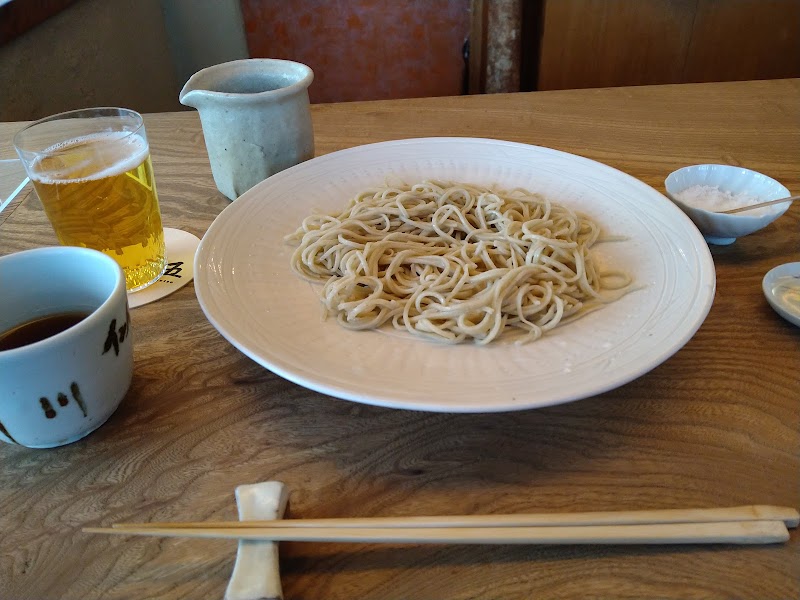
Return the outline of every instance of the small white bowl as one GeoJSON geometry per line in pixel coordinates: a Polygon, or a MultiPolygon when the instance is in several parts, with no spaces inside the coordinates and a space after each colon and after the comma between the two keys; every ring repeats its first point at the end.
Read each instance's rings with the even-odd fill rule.
{"type": "Polygon", "coordinates": [[[677,198],[677,194],[695,185],[715,187],[733,194],[744,193],[758,197],[762,202],[787,197],[791,195],[788,189],[777,181],[761,173],[744,168],[725,165],[701,164],[682,168],[670,174],[665,180],[666,195],[688,215],[698,228],[708,243],[719,245],[731,244],[739,237],[750,234],[766,226],[786,212],[791,203],[779,204],[749,212],[733,214],[723,214],[691,206],[677,198]]]}
{"type": "Polygon", "coordinates": [[[769,271],[762,280],[762,287],[765,297],[772,308],[786,320],[800,327],[800,262],[781,264],[769,271]]]}

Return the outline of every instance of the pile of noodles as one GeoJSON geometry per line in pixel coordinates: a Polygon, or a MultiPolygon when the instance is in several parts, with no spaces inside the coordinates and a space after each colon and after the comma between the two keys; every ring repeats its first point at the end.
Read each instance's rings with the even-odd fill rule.
{"type": "Polygon", "coordinates": [[[589,251],[600,235],[599,227],[588,218],[536,194],[520,189],[501,191],[463,184],[426,181],[414,185],[369,189],[358,194],[340,215],[310,215],[287,240],[298,245],[291,260],[293,271],[310,280],[323,282],[322,299],[327,315],[334,315],[342,326],[353,329],[372,329],[387,324],[415,335],[455,344],[471,338],[478,344],[487,344],[507,330],[522,334],[516,341],[531,341],[563,322],[618,297],[631,281],[623,272],[598,274],[589,251]],[[601,295],[605,290],[616,290],[616,294],[601,295]]]}

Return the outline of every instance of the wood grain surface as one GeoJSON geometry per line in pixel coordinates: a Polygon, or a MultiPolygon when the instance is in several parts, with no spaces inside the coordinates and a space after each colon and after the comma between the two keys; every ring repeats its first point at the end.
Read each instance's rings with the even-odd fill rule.
{"type": "MultiPolygon", "coordinates": [[[[226,342],[204,318],[190,284],[163,300],[131,311],[136,367],[131,390],[111,420],[84,440],[58,449],[36,451],[0,443],[0,599],[71,599],[222,598],[236,554],[236,541],[109,537],[82,534],[80,528],[124,521],[236,520],[235,486],[278,479],[291,489],[290,518],[646,509],[769,504],[800,507],[800,330],[773,313],[761,293],[761,279],[772,266],[800,259],[800,204],[795,203],[781,219],[730,246],[712,248],[718,283],[714,305],[701,329],[676,355],[637,380],[600,396],[544,409],[502,414],[440,414],[383,409],[337,400],[294,385],[255,364],[226,342]]],[[[369,142],[423,136],[468,136],[500,138],[566,150],[618,167],[661,191],[666,174],[686,164],[717,162],[747,166],[776,177],[796,194],[800,189],[800,80],[625,88],[318,105],[313,110],[318,154],[369,142]]],[[[281,544],[282,585],[287,599],[474,599],[573,598],[790,599],[800,597],[800,533],[793,529],[789,543],[760,547],[438,546],[290,543],[281,544]]],[[[201,235],[228,202],[214,186],[196,112],[146,116],[165,224],[201,235]]],[[[0,225],[0,254],[56,242],[34,193],[28,190],[0,225]]],[[[20,124],[1,124],[0,143],[7,145],[20,124]]]]}

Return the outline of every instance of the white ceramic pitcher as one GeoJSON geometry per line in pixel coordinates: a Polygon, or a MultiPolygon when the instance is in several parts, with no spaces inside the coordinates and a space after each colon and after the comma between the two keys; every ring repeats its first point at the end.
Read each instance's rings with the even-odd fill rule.
{"type": "Polygon", "coordinates": [[[307,66],[296,62],[274,59],[243,59],[211,66],[194,74],[183,87],[179,99],[182,104],[196,108],[199,113],[214,180],[221,193],[233,200],[259,182],[280,171],[313,157],[314,153],[314,139],[309,107],[308,87],[313,79],[313,71],[307,66]]]}

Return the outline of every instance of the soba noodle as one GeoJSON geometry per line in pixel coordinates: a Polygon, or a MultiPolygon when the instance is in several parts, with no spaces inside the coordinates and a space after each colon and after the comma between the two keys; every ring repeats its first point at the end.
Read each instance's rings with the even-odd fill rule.
{"type": "Polygon", "coordinates": [[[312,281],[325,282],[321,295],[326,315],[335,315],[340,325],[352,329],[373,329],[387,324],[420,337],[451,343],[470,340],[485,345],[511,329],[523,334],[517,341],[530,342],[558,325],[620,296],[631,282],[623,272],[598,273],[589,250],[601,234],[598,227],[591,219],[525,190],[500,191],[458,183],[427,181],[410,186],[383,187],[361,191],[340,215],[311,215],[287,240],[298,245],[291,259],[292,270],[312,281]]]}

